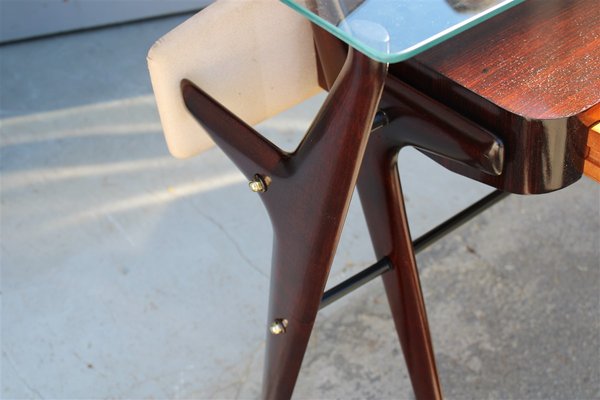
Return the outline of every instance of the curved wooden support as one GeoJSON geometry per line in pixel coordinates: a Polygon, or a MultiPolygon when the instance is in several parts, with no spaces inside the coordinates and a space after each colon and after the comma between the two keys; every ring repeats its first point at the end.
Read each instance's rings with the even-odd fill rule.
{"type": "MultiPolygon", "coordinates": [[[[336,56],[322,64],[326,87],[331,86],[329,95],[296,152],[285,153],[189,81],[182,81],[182,92],[187,108],[204,127],[214,140],[250,180],[258,173],[268,184],[268,190],[261,194],[274,228],[273,260],[270,295],[269,323],[275,323],[277,335],[268,334],[263,393],[265,399],[283,399],[291,397],[320,302],[364,154],[358,188],[378,260],[387,256],[395,268],[383,276],[386,291],[417,399],[440,399],[441,394],[425,310],[396,165],[398,150],[407,145],[456,161],[490,175],[500,175],[503,167],[503,145],[496,136],[394,78],[386,76],[386,67],[351,49],[339,76],[336,61],[345,50],[337,47],[336,56]],[[382,101],[389,124],[368,137],[381,94],[384,80],[387,86],[382,101]],[[338,76],[332,87],[333,76],[338,76]]],[[[316,45],[324,54],[337,44],[319,40],[316,45]]]]}
{"type": "Polygon", "coordinates": [[[262,196],[271,200],[266,202],[275,232],[270,300],[269,321],[285,318],[288,322],[285,334],[268,336],[267,351],[263,389],[263,397],[269,399],[285,399],[291,396],[320,302],[356,180],[385,77],[386,67],[352,50],[340,75],[315,121],[298,149],[286,163],[291,176],[283,180],[273,179],[272,188],[262,196]]]}
{"type": "MultiPolygon", "coordinates": [[[[399,146],[411,145],[431,155],[455,162],[490,176],[500,176],[504,167],[504,145],[498,136],[448,107],[406,84],[396,77],[388,74],[380,108],[384,110],[391,124],[385,129],[391,140],[396,140],[399,146]]],[[[328,90],[338,75],[348,47],[338,39],[314,24],[313,33],[320,68],[321,86],[328,90]]]]}
{"type": "Polygon", "coordinates": [[[455,161],[489,175],[496,176],[502,173],[504,162],[504,146],[501,140],[494,134],[469,120],[442,104],[430,98],[394,77],[388,76],[382,102],[383,108],[391,122],[385,129],[390,141],[400,146],[412,145],[419,149],[444,158],[455,161]]]}
{"type": "Polygon", "coordinates": [[[556,1],[527,1],[438,45],[406,62],[391,65],[389,75],[396,76],[420,91],[451,107],[476,123],[501,135],[507,153],[502,175],[495,176],[437,157],[431,157],[450,170],[505,191],[523,194],[545,193],[563,188],[580,179],[583,169],[589,125],[579,119],[600,102],[600,71],[598,59],[598,13],[589,11],[597,8],[598,0],[556,1]]]}
{"type": "Polygon", "coordinates": [[[419,149],[458,162],[487,174],[496,176],[502,173],[504,158],[503,144],[495,135],[393,77],[388,76],[382,100],[383,109],[389,120],[389,124],[371,135],[361,169],[357,185],[377,259],[388,258],[394,267],[382,277],[416,398],[420,400],[441,399],[442,395],[419,277],[405,209],[401,185],[397,167],[398,151],[405,146],[414,146],[419,149]]]}
{"type": "Polygon", "coordinates": [[[188,81],[181,84],[187,108],[207,130],[213,139],[248,177],[260,174],[269,182],[268,190],[261,194],[275,231],[270,296],[269,323],[280,322],[276,335],[268,333],[263,395],[267,399],[285,399],[291,397],[320,302],[345,218],[385,79],[387,67],[357,52],[349,51],[345,64],[320,111],[297,150],[290,154],[281,151],[188,81]]]}
{"type": "Polygon", "coordinates": [[[281,172],[281,163],[288,155],[232,113],[226,108],[188,80],[182,80],[181,85],[182,95],[187,108],[197,121],[209,134],[212,140],[219,146],[244,174],[250,180],[259,171],[268,171],[272,173],[281,172]]]}
{"type": "Polygon", "coordinates": [[[357,185],[360,198],[377,258],[388,257],[394,268],[382,276],[388,299],[415,394],[417,400],[434,400],[442,397],[424,303],[409,229],[397,167],[398,144],[381,130],[371,136],[361,169],[357,185]]]}

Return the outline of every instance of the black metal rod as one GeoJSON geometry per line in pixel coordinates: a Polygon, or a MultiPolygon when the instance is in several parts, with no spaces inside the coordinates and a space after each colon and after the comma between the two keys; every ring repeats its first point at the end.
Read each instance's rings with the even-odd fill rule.
{"type": "MultiPolygon", "coordinates": [[[[415,252],[420,252],[447,234],[456,229],[488,208],[509,195],[510,193],[496,190],[455,215],[441,224],[437,226],[425,234],[413,241],[413,247],[415,252]]],[[[320,310],[339,299],[393,268],[389,259],[386,257],[381,260],[330,289],[324,293],[320,304],[320,310]]]]}
{"type": "Polygon", "coordinates": [[[413,247],[415,252],[417,253],[423,250],[447,234],[456,229],[499,201],[508,196],[510,194],[504,191],[496,190],[455,215],[434,228],[425,234],[413,241],[413,247]]]}
{"type": "Polygon", "coordinates": [[[320,305],[320,309],[321,309],[341,298],[370,281],[393,268],[390,261],[387,257],[385,257],[376,263],[328,290],[324,293],[320,305]]]}

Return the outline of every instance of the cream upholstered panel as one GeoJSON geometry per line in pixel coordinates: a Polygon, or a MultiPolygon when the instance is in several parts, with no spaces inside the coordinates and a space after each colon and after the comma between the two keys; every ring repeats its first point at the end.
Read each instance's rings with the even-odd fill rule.
{"type": "Polygon", "coordinates": [[[309,22],[277,0],[219,0],[192,17],[158,40],[148,52],[148,65],[161,121],[170,153],[181,158],[192,156],[213,145],[205,131],[193,118],[186,109],[181,96],[180,83],[183,78],[189,79],[247,123],[253,125],[290,107],[319,92],[315,51],[309,22]]]}

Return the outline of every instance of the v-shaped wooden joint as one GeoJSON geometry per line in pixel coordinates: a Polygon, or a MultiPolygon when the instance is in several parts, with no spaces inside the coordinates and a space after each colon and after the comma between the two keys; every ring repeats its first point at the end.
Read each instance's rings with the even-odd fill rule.
{"type": "Polygon", "coordinates": [[[256,174],[269,178],[269,189],[260,195],[266,206],[274,229],[274,242],[270,297],[269,323],[286,320],[285,329],[276,329],[279,335],[268,334],[263,397],[269,399],[284,399],[290,397],[298,374],[338,242],[385,80],[387,65],[379,63],[355,51],[349,51],[343,69],[311,126],[295,152],[285,153],[187,80],[182,82],[182,92],[187,108],[221,148],[250,180],[256,174]]]}
{"type": "Polygon", "coordinates": [[[273,334],[268,333],[263,395],[267,399],[285,399],[291,396],[320,302],[353,191],[360,169],[359,191],[378,258],[389,257],[395,268],[384,276],[388,296],[415,391],[418,399],[440,399],[441,394],[423,301],[396,166],[396,156],[400,147],[410,145],[435,155],[454,160],[492,175],[500,174],[503,166],[503,144],[496,136],[393,77],[386,78],[386,66],[350,49],[345,64],[332,86],[331,79],[337,72],[337,67],[327,70],[329,95],[296,151],[289,153],[283,151],[188,80],[182,82],[182,92],[187,108],[220,147],[250,180],[257,174],[269,182],[268,190],[260,194],[270,216],[274,231],[273,259],[270,296],[269,322],[274,324],[273,334]],[[382,102],[389,124],[369,137],[373,119],[381,97],[385,80],[386,89],[382,102]]]}

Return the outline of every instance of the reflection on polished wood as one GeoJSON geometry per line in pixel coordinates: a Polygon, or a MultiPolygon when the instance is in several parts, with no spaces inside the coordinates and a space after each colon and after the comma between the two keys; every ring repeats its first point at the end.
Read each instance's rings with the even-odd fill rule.
{"type": "Polygon", "coordinates": [[[541,193],[563,188],[579,179],[583,171],[592,176],[600,170],[600,133],[597,127],[600,91],[600,39],[598,13],[590,12],[596,0],[529,0],[523,4],[405,63],[392,65],[386,78],[386,66],[353,51],[319,28],[314,28],[320,84],[331,92],[297,151],[285,153],[186,80],[181,87],[187,108],[249,180],[258,179],[268,187],[260,195],[268,211],[275,234],[268,324],[275,323],[274,335],[268,334],[263,397],[269,399],[285,399],[291,396],[311,332],[355,183],[357,185],[377,259],[389,258],[393,268],[382,277],[417,400],[440,399],[442,395],[397,169],[397,155],[402,146],[413,146],[451,170],[506,191],[521,193],[541,193]],[[368,134],[378,105],[387,118],[387,125],[368,134]]]}
{"type": "Polygon", "coordinates": [[[388,257],[394,268],[382,276],[388,300],[415,395],[418,400],[441,399],[442,395],[421,287],[404,204],[403,195],[397,168],[397,156],[400,145],[381,132],[374,132],[370,139],[358,182],[358,191],[377,258],[388,257]]]}
{"type": "Polygon", "coordinates": [[[270,180],[267,190],[260,194],[271,219],[274,235],[269,314],[268,324],[286,319],[285,329],[277,329],[277,335],[268,334],[263,393],[264,399],[286,399],[291,397],[325,286],[362,160],[374,116],[381,94],[387,67],[357,52],[349,51],[346,63],[315,120],[297,150],[291,154],[281,151],[203,92],[187,81],[182,84],[183,97],[190,112],[245,175],[250,181],[257,174],[270,180]]]}
{"type": "Polygon", "coordinates": [[[454,171],[506,191],[528,194],[549,192],[569,185],[581,178],[589,126],[593,122],[580,118],[600,102],[600,13],[594,11],[598,5],[596,0],[529,0],[449,40],[406,62],[392,65],[389,72],[499,136],[505,144],[506,160],[503,174],[499,176],[487,175],[468,167],[439,158],[432,158],[454,171]]]}

